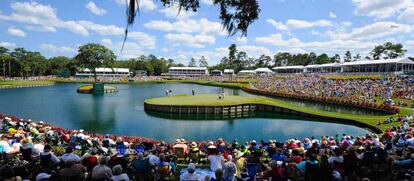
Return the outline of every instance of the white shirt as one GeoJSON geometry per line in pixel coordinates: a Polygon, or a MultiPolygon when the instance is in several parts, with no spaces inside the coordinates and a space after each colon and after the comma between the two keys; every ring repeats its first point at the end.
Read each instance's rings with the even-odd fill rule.
{"type": "Polygon", "coordinates": [[[113,176],[111,177],[112,181],[129,181],[129,178],[127,174],[124,173],[116,176],[113,176]]]}
{"type": "Polygon", "coordinates": [[[2,145],[4,149],[4,151],[7,153],[11,153],[9,152],[13,151],[8,142],[1,140],[0,143],[0,145],[2,145]]]}
{"type": "Polygon", "coordinates": [[[222,169],[222,162],[224,159],[224,157],[220,155],[211,155],[207,157],[210,162],[210,168],[212,171],[216,171],[218,169],[222,169]]]}
{"type": "Polygon", "coordinates": [[[191,174],[187,172],[185,173],[181,176],[180,177],[180,181],[203,181],[204,179],[199,176],[200,175],[193,173],[191,174]]]}

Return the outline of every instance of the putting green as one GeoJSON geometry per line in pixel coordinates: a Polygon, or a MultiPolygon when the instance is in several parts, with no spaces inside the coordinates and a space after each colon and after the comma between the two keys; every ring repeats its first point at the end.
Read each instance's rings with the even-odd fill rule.
{"type": "MultiPolygon", "coordinates": [[[[290,104],[284,101],[279,100],[270,98],[262,97],[254,97],[232,96],[225,96],[225,100],[219,100],[218,95],[210,94],[199,94],[194,96],[190,95],[179,95],[167,97],[163,97],[153,98],[145,100],[145,104],[155,105],[188,106],[229,106],[243,104],[261,104],[275,106],[309,114],[326,117],[327,118],[333,118],[338,119],[351,120],[363,123],[382,129],[382,130],[391,126],[392,125],[397,125],[397,123],[389,124],[385,124],[377,125],[379,121],[382,122],[387,118],[392,116],[396,119],[399,114],[392,115],[378,116],[372,116],[343,113],[331,112],[290,104]]],[[[410,112],[408,111],[402,111],[401,116],[410,112]]]]}

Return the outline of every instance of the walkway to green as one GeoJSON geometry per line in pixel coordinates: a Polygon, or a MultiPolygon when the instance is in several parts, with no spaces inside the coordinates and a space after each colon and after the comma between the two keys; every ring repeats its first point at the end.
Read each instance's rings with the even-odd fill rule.
{"type": "MultiPolygon", "coordinates": [[[[158,105],[187,106],[229,106],[243,104],[261,104],[279,107],[296,111],[308,114],[324,117],[336,119],[353,120],[358,122],[365,123],[378,128],[382,129],[382,130],[389,127],[394,124],[384,124],[378,125],[378,121],[383,122],[387,118],[391,116],[397,117],[399,114],[404,115],[412,112],[412,110],[402,110],[401,113],[393,115],[377,116],[373,116],[359,115],[344,113],[331,112],[309,108],[291,104],[280,100],[270,98],[260,97],[253,97],[231,96],[225,96],[224,100],[219,100],[218,95],[206,94],[199,94],[194,96],[190,95],[179,95],[167,97],[152,98],[145,100],[146,104],[154,105],[158,105]]],[[[394,123],[396,125],[400,123],[394,123]]]]}

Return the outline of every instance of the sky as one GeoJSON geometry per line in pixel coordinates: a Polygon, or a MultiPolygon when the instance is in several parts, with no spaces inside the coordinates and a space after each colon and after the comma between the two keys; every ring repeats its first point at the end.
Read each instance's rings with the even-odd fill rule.
{"type": "Polygon", "coordinates": [[[188,12],[182,11],[178,14],[177,6],[165,7],[157,0],[140,0],[140,13],[130,31],[124,51],[120,52],[123,39],[123,34],[126,20],[125,13],[125,0],[21,0],[0,0],[0,46],[12,49],[20,47],[33,51],[38,51],[47,57],[76,55],[79,46],[88,43],[101,43],[115,52],[119,61],[140,56],[152,54],[161,57],[173,59],[177,62],[187,64],[192,57],[198,59],[202,56],[206,57],[210,65],[217,64],[223,56],[227,56],[229,45],[235,43],[240,51],[245,51],[250,57],[258,57],[263,54],[272,56],[278,52],[305,53],[311,52],[343,55],[348,49],[354,54],[359,53],[364,56],[377,45],[382,44],[387,41],[403,44],[408,51],[407,56],[414,56],[414,0],[259,0],[260,11],[259,18],[249,27],[246,38],[237,34],[228,38],[226,31],[222,29],[218,8],[212,4],[211,0],[201,0],[199,12],[188,12]]]}

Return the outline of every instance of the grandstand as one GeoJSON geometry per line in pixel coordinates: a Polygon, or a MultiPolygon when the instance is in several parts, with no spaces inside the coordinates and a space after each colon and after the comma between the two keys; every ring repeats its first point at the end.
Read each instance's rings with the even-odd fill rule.
{"type": "Polygon", "coordinates": [[[393,59],[371,60],[363,60],[351,62],[339,63],[316,64],[312,65],[302,66],[301,65],[297,66],[286,66],[274,67],[273,70],[277,73],[286,73],[290,74],[301,73],[392,73],[399,74],[414,71],[414,61],[407,58],[400,58],[398,59],[393,59]]]}
{"type": "Polygon", "coordinates": [[[194,76],[205,75],[209,75],[209,71],[208,71],[207,67],[170,67],[167,75],[172,76],[194,76]]]}
{"type": "MultiPolygon", "coordinates": [[[[132,74],[129,70],[128,68],[95,68],[95,73],[96,71],[97,76],[112,77],[124,77],[129,76],[132,74]]],[[[94,75],[92,71],[90,69],[84,68],[86,69],[81,70],[74,75],[77,77],[90,77],[94,75]]]]}

